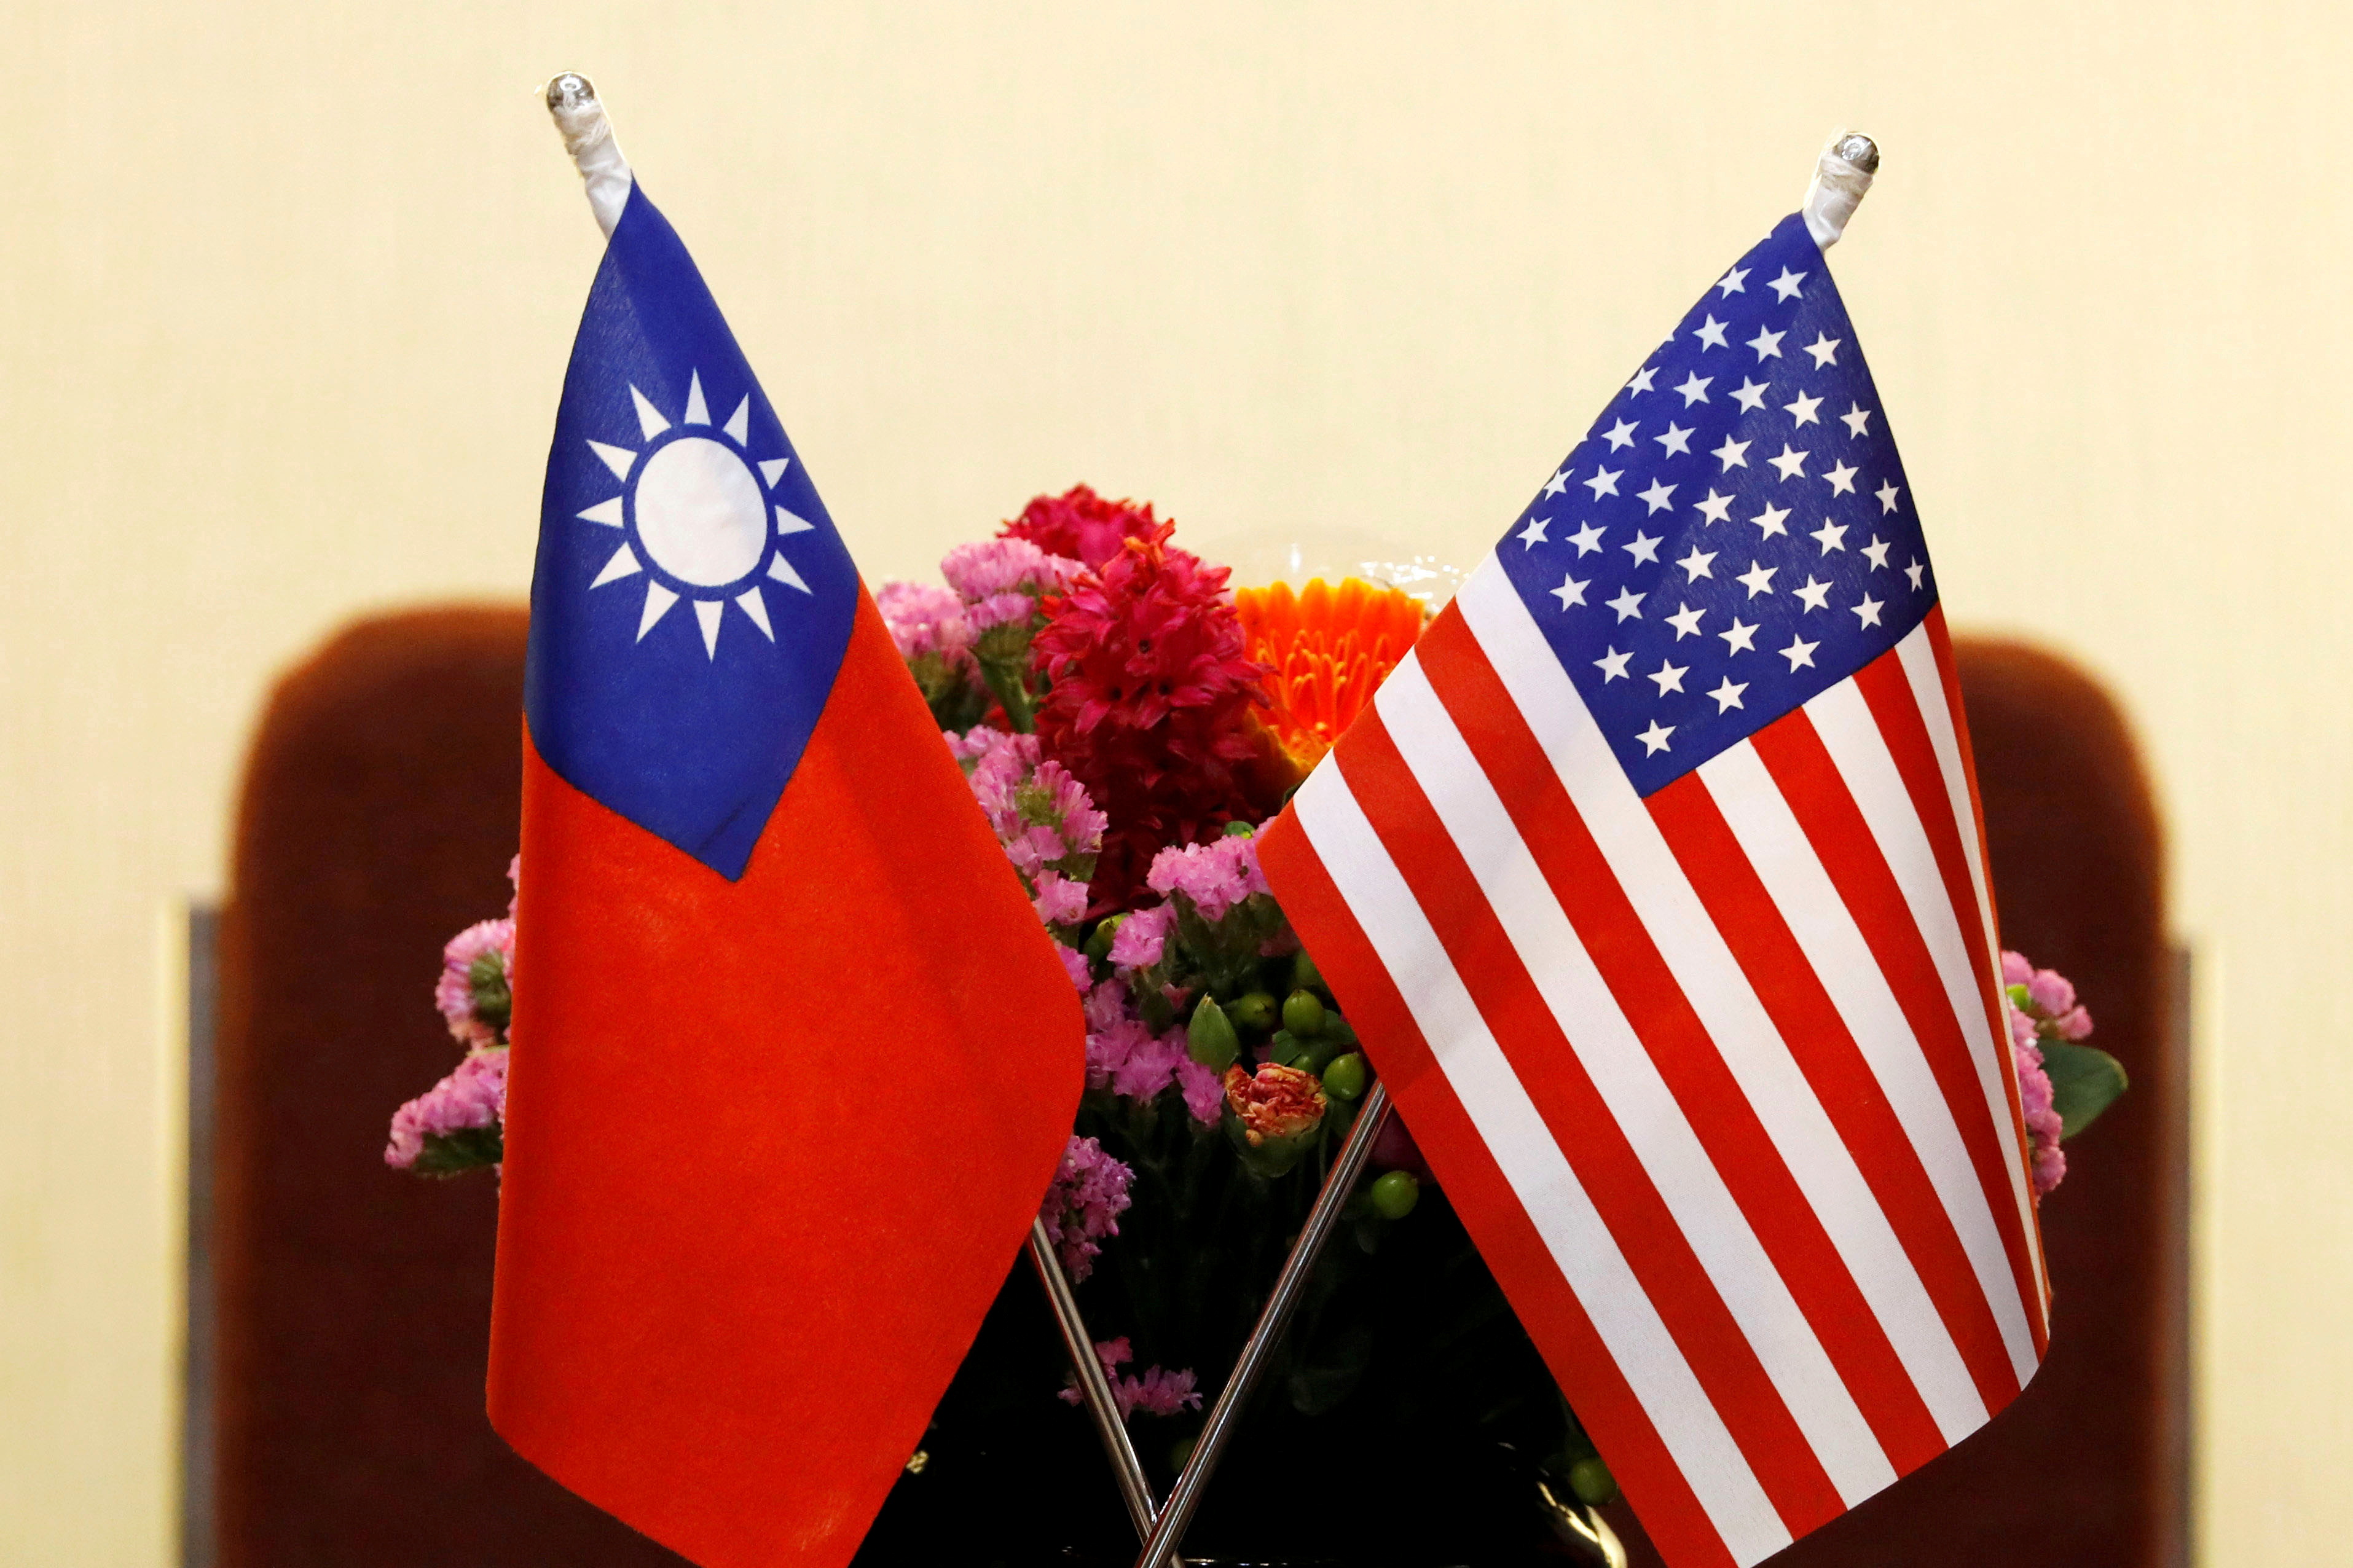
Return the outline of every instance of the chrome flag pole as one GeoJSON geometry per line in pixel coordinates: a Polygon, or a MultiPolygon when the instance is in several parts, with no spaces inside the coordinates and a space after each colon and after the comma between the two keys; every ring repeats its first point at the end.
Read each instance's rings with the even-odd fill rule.
{"type": "Polygon", "coordinates": [[[1136,1568],[1166,1568],[1199,1503],[1201,1496],[1245,1408],[1360,1175],[1390,1109],[1385,1088],[1377,1081],[1364,1100],[1358,1115],[1236,1363],[1145,1542],[1136,1568]]]}
{"type": "Polygon", "coordinates": [[[1156,1510],[1147,1478],[1120,1414],[1107,1375],[1087,1331],[1068,1278],[1040,1220],[1034,1221],[1027,1248],[1043,1286],[1068,1352],[1082,1398],[1095,1426],[1140,1539],[1149,1538],[1156,1510]]]}

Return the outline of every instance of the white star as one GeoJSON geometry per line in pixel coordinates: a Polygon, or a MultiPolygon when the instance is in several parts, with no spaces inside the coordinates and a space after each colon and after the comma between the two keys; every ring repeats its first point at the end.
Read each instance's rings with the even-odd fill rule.
{"type": "Polygon", "coordinates": [[[1773,507],[1767,504],[1757,518],[1750,520],[1761,529],[1760,538],[1768,538],[1778,534],[1787,537],[1785,521],[1790,515],[1789,509],[1773,507]]]}
{"type": "Polygon", "coordinates": [[[1822,554],[1826,555],[1834,550],[1844,551],[1843,535],[1847,530],[1846,525],[1838,525],[1826,519],[1822,528],[1812,532],[1810,536],[1820,543],[1822,554]]]}
{"type": "Polygon", "coordinates": [[[1862,438],[1867,436],[1866,426],[1873,411],[1862,410],[1858,403],[1851,403],[1851,410],[1846,414],[1839,416],[1840,419],[1847,425],[1852,437],[1862,438]]]}
{"type": "Polygon", "coordinates": [[[1685,381],[1672,389],[1683,395],[1687,408],[1697,403],[1708,402],[1706,392],[1714,378],[1700,378],[1694,372],[1687,374],[1685,381]]]}
{"type": "Polygon", "coordinates": [[[1665,450],[1663,455],[1689,455],[1689,437],[1694,433],[1692,429],[1671,423],[1667,430],[1663,435],[1653,437],[1665,450]]]}
{"type": "Polygon", "coordinates": [[[1711,313],[1702,325],[1694,331],[1694,334],[1700,341],[1704,353],[1708,347],[1727,347],[1724,332],[1724,323],[1717,321],[1711,313]]]}
{"type": "Polygon", "coordinates": [[[1634,593],[1629,588],[1621,588],[1620,595],[1605,603],[1619,613],[1619,625],[1630,618],[1640,618],[1640,605],[1646,595],[1634,593]]]}
{"type": "Polygon", "coordinates": [[[1716,286],[1721,291],[1721,297],[1728,298],[1733,293],[1745,291],[1744,283],[1750,269],[1743,268],[1736,268],[1727,272],[1716,286]]]}
{"type": "Polygon", "coordinates": [[[1921,589],[1924,585],[1923,578],[1925,570],[1924,564],[1915,558],[1904,571],[1911,585],[1915,591],[1921,589]]]}
{"type": "Polygon", "coordinates": [[[1874,533],[1870,543],[1864,547],[1862,552],[1869,560],[1873,570],[1885,570],[1888,565],[1886,556],[1890,546],[1888,542],[1883,541],[1874,533]]]}
{"type": "Polygon", "coordinates": [[[1876,627],[1880,626],[1881,602],[1866,595],[1858,605],[1851,607],[1851,613],[1857,615],[1861,627],[1876,627]]]}
{"type": "Polygon", "coordinates": [[[1733,467],[1746,467],[1745,454],[1751,442],[1746,441],[1735,441],[1728,435],[1723,444],[1711,454],[1718,458],[1721,465],[1720,472],[1727,471],[1733,467]]]}
{"type": "Polygon", "coordinates": [[[1565,574],[1562,585],[1547,592],[1558,599],[1564,611],[1572,606],[1585,605],[1586,602],[1584,595],[1585,589],[1589,585],[1590,580],[1579,581],[1565,574]]]}
{"type": "Polygon", "coordinates": [[[1696,635],[1705,612],[1704,608],[1693,608],[1686,602],[1677,614],[1665,617],[1666,622],[1676,628],[1676,640],[1680,641],[1692,635],[1696,635]]]}
{"type": "Polygon", "coordinates": [[[1532,548],[1537,542],[1550,542],[1545,531],[1548,525],[1549,518],[1533,518],[1518,536],[1524,542],[1524,549],[1532,548]]]}
{"type": "Polygon", "coordinates": [[[1643,499],[1648,504],[1648,515],[1652,515],[1668,508],[1672,491],[1676,487],[1654,479],[1652,485],[1638,493],[1638,499],[1643,499]]]}
{"type": "Polygon", "coordinates": [[[1701,552],[1694,544],[1685,557],[1675,563],[1687,573],[1687,584],[1702,577],[1712,577],[1710,566],[1717,552],[1701,552]]]}
{"type": "Polygon", "coordinates": [[[1587,479],[1579,482],[1591,489],[1596,500],[1605,494],[1618,495],[1617,481],[1624,470],[1609,470],[1605,468],[1597,468],[1597,473],[1587,479]]]}
{"type": "Polygon", "coordinates": [[[1746,586],[1751,600],[1761,595],[1769,595],[1772,591],[1770,584],[1778,568],[1767,568],[1753,561],[1751,569],[1736,579],[1746,586]]]}
{"type": "Polygon", "coordinates": [[[1885,481],[1874,494],[1883,506],[1883,513],[1893,513],[1896,509],[1896,500],[1901,491],[1893,480],[1885,481]]]}
{"type": "Polygon", "coordinates": [[[1571,470],[1565,464],[1548,479],[1542,489],[1540,499],[1558,496],[1564,493],[1571,470]]]}
{"type": "Polygon", "coordinates": [[[1604,438],[1609,441],[1613,451],[1630,445],[1637,426],[1635,423],[1620,418],[1613,427],[1603,434],[1604,438]]]}
{"type": "Polygon", "coordinates": [[[1823,333],[1818,331],[1817,340],[1812,343],[1805,346],[1805,351],[1813,356],[1816,369],[1835,364],[1835,352],[1843,340],[1831,340],[1823,333]]]}
{"type": "Polygon", "coordinates": [[[1602,671],[1605,685],[1611,680],[1628,678],[1627,665],[1631,657],[1631,652],[1620,652],[1611,647],[1603,658],[1593,661],[1596,668],[1602,671]]]}
{"type": "Polygon", "coordinates": [[[1789,673],[1793,674],[1800,667],[1812,667],[1812,652],[1820,646],[1819,641],[1808,642],[1793,637],[1792,644],[1778,652],[1789,661],[1789,673]]]}
{"type": "Polygon", "coordinates": [[[1659,686],[1659,694],[1662,698],[1671,692],[1682,692],[1681,682],[1683,676],[1688,672],[1688,667],[1675,667],[1662,658],[1662,668],[1646,676],[1659,686]]]}
{"type": "Polygon", "coordinates": [[[1744,377],[1744,384],[1732,395],[1745,412],[1754,412],[1761,408],[1768,384],[1756,382],[1752,377],[1744,377]]]}
{"type": "Polygon", "coordinates": [[[1853,494],[1853,479],[1859,470],[1841,462],[1824,476],[1830,483],[1834,494],[1853,494]]]}
{"type": "Polygon", "coordinates": [[[1646,731],[1634,737],[1642,742],[1646,748],[1646,756],[1669,749],[1669,738],[1673,731],[1674,726],[1662,727],[1654,720],[1646,731]]]}
{"type": "Polygon", "coordinates": [[[1818,423],[1817,410],[1821,401],[1820,397],[1808,395],[1801,392],[1793,402],[1785,405],[1785,410],[1792,415],[1796,426],[1801,426],[1810,423],[1818,423]]]}
{"type": "Polygon", "coordinates": [[[1831,584],[1818,581],[1810,574],[1806,584],[1795,591],[1797,597],[1804,603],[1808,611],[1823,609],[1827,607],[1827,597],[1831,584]]]}
{"type": "Polygon", "coordinates": [[[1588,521],[1578,531],[1566,541],[1576,546],[1579,556],[1597,552],[1599,547],[1599,542],[1606,530],[1596,526],[1588,521]]]}
{"type": "Polygon", "coordinates": [[[1803,477],[1804,464],[1810,452],[1806,450],[1795,450],[1785,441],[1783,452],[1767,460],[1778,470],[1782,482],[1792,477],[1803,477]]]}
{"type": "Polygon", "coordinates": [[[1729,507],[1734,498],[1720,494],[1711,487],[1706,498],[1694,506],[1702,512],[1704,521],[1710,525],[1727,521],[1729,507]]]}
{"type": "Polygon", "coordinates": [[[1655,367],[1646,366],[1633,376],[1626,385],[1631,395],[1638,395],[1654,389],[1655,367]]]}
{"type": "Polygon", "coordinates": [[[1770,281],[1770,285],[1777,292],[1779,301],[1784,302],[1801,294],[1800,285],[1807,273],[1791,273],[1785,265],[1779,277],[1770,281]]]}
{"type": "Polygon", "coordinates": [[[1779,343],[1787,331],[1770,331],[1760,327],[1757,336],[1748,341],[1746,345],[1756,351],[1759,362],[1767,357],[1779,358],[1780,354],[1779,343]]]}
{"type": "Polygon", "coordinates": [[[1754,635],[1758,628],[1757,625],[1742,622],[1736,616],[1729,630],[1716,635],[1727,643],[1728,656],[1742,651],[1754,651],[1753,643],[1754,635]]]}
{"type": "Polygon", "coordinates": [[[1743,707],[1742,695],[1746,689],[1747,683],[1733,683],[1727,676],[1723,679],[1719,687],[1704,694],[1719,702],[1719,715],[1732,709],[1743,707]]]}
{"type": "Polygon", "coordinates": [[[1657,563],[1656,549],[1662,539],[1643,534],[1639,529],[1635,540],[1623,547],[1632,557],[1636,563],[1657,563]]]}

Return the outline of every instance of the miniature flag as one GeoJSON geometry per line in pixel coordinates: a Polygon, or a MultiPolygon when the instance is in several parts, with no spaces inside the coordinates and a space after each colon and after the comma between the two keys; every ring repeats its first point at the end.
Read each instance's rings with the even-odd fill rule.
{"type": "Polygon", "coordinates": [[[1792,215],[1715,284],[1610,405],[1261,842],[1265,874],[1362,1035],[1411,1131],[1647,1529],[1674,1566],[1757,1563],[1958,1442],[2021,1392],[2047,1344],[2047,1302],[2017,1091],[2000,1006],[1991,902],[1952,657],[1909,488],[1853,327],[1803,218],[1792,215]]]}
{"type": "Polygon", "coordinates": [[[1083,1027],[1074,990],[887,634],[818,496],[684,247],[640,189],[614,223],[566,375],[545,482],[528,658],[517,995],[489,1391],[491,1420],[517,1450],[578,1493],[708,1568],[846,1563],[909,1458],[1022,1243],[1063,1150],[1082,1082],[1083,1027]]]}

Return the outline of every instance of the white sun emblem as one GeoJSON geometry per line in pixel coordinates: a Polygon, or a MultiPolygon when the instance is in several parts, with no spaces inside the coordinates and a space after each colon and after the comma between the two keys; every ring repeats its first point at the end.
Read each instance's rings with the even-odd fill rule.
{"type": "Polygon", "coordinates": [[[583,521],[623,531],[624,541],[590,586],[593,590],[651,568],[637,637],[640,641],[683,596],[693,604],[708,657],[713,659],[726,605],[732,601],[772,643],[776,637],[760,579],[765,577],[808,595],[812,591],[775,544],[777,538],[814,531],[815,524],[765,499],[790,466],[788,457],[757,461],[758,476],[743,452],[748,443],[749,395],[720,428],[734,445],[689,430],[712,424],[697,371],[675,434],[670,424],[633,384],[630,389],[646,450],[587,442],[597,458],[624,483],[624,492],[576,514],[583,521]]]}

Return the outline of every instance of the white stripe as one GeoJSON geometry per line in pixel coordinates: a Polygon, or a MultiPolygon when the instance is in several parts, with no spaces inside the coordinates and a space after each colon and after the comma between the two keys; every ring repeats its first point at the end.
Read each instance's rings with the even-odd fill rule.
{"type": "MultiPolygon", "coordinates": [[[[1991,1032],[1981,977],[1975,974],[1964,934],[1923,822],[1861,688],[1849,679],[1810,700],[1805,708],[1899,887],[1944,986],[2001,1143],[2014,1190],[2022,1171],[2001,1061],[2010,1048],[2006,1037],[1998,1041],[1991,1032]]],[[[2021,1384],[2032,1376],[2031,1363],[2019,1368],[2021,1384]]]]}
{"type": "MultiPolygon", "coordinates": [[[[1950,709],[1926,621],[1898,643],[1897,653],[1937,758],[1970,873],[1995,983],[2000,987],[2000,943],[1993,912],[1978,823],[1957,741],[1957,717],[1950,709]]],[[[2047,1323],[2049,1300],[2042,1245],[2016,1123],[2006,1094],[1993,1109],[2011,1168],[2014,1197],[2032,1250],[2036,1279],[2047,1323]]],[[[2015,1067],[2005,1051],[1999,1061],[2003,1080],[2012,1093],[2016,1089],[2015,1067]]]]}
{"type": "Polygon", "coordinates": [[[1694,1252],[1844,1501],[1851,1507],[1897,1479],[1892,1466],[1832,1363],[1562,908],[1491,783],[1411,654],[1385,680],[1375,701],[1387,730],[1473,875],[1547,1006],[1694,1252]]]}
{"type": "Polygon", "coordinates": [[[1336,766],[1319,766],[1293,801],[1296,819],[1404,999],[1443,1074],[1712,1524],[1738,1562],[1752,1564],[1788,1543],[1791,1537],[1491,1034],[1475,1004],[1336,766]]]}
{"type": "Polygon", "coordinates": [[[1745,741],[1700,766],[1699,774],[1868,1064],[1919,1158],[1964,1248],[2022,1384],[2037,1363],[2031,1334],[1986,1194],[1917,1038],[1859,927],[1752,743],[1745,741]]]}
{"type": "Polygon", "coordinates": [[[1812,1207],[1948,1444],[1983,1425],[1988,1414],[1964,1361],[1875,1196],[1571,682],[1492,554],[1457,593],[1456,605],[1548,758],[1635,910],[1812,1207]]]}

